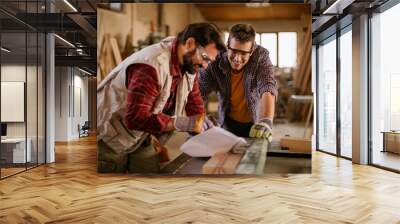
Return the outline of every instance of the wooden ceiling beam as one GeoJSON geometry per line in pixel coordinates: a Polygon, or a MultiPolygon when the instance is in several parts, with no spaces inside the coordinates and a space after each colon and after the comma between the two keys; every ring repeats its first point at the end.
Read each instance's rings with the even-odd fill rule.
{"type": "Polygon", "coordinates": [[[252,20],[261,20],[284,19],[300,19],[301,15],[311,12],[309,5],[305,4],[269,4],[269,6],[263,7],[248,7],[244,4],[196,4],[202,14],[206,20],[211,21],[229,21],[252,20]]]}

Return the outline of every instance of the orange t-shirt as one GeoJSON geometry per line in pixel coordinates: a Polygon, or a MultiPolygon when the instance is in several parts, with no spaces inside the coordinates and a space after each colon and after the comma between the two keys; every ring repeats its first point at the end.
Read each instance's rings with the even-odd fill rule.
{"type": "Polygon", "coordinates": [[[231,91],[230,106],[229,117],[234,120],[239,122],[246,123],[252,122],[252,118],[251,115],[248,110],[247,102],[244,89],[243,75],[243,71],[239,74],[231,74],[231,91]]]}

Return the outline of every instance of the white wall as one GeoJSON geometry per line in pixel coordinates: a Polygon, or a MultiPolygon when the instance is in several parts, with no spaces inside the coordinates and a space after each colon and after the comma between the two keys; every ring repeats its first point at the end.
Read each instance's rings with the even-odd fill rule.
{"type": "Polygon", "coordinates": [[[55,104],[55,124],[56,126],[55,141],[70,141],[79,137],[78,128],[78,124],[82,126],[88,119],[88,78],[82,75],[84,74],[75,68],[67,67],[56,67],[56,81],[55,104]],[[82,111],[80,112],[80,105],[82,111]]]}
{"type": "MultiPolygon", "coordinates": [[[[25,65],[2,65],[1,68],[1,81],[17,81],[26,82],[25,78],[26,70],[25,65]]],[[[15,122],[10,123],[7,123],[7,137],[25,137],[25,123],[23,122],[15,122]]],[[[32,67],[31,67],[26,68],[31,71],[32,67]]],[[[7,110],[7,108],[1,108],[1,110],[7,110]]]]}
{"type": "MultiPolygon", "coordinates": [[[[26,85],[26,105],[21,109],[26,111],[26,121],[22,122],[7,122],[7,138],[25,138],[25,136],[30,139],[33,162],[36,162],[36,154],[39,153],[39,163],[44,163],[44,136],[45,132],[44,127],[45,123],[44,112],[44,75],[41,67],[17,64],[3,64],[1,67],[1,81],[13,81],[24,82],[26,85]]],[[[1,108],[1,110],[10,110],[10,108],[1,108]]]]}
{"type": "MultiPolygon", "coordinates": [[[[123,5],[123,10],[119,12],[98,8],[97,13],[97,58],[99,62],[100,51],[105,36],[110,34],[110,37],[116,38],[120,52],[123,53],[127,44],[127,42],[134,46],[138,46],[138,41],[142,41],[146,39],[151,32],[152,28],[157,29],[158,27],[158,6],[162,5],[162,10],[163,12],[161,17],[162,33],[166,24],[169,26],[169,35],[172,36],[177,35],[187,24],[195,22],[204,22],[205,20],[198,8],[194,4],[188,3],[187,4],[179,3],[158,4],[154,3],[127,3],[123,5]]],[[[99,83],[102,79],[102,75],[98,66],[97,80],[99,83]]]]}
{"type": "MultiPolygon", "coordinates": [[[[37,104],[36,93],[36,80],[32,80],[31,74],[34,74],[36,77],[36,67],[32,66],[18,65],[1,65],[1,81],[11,81],[26,82],[25,78],[27,72],[28,76],[27,99],[27,103],[28,111],[33,113],[27,113],[28,128],[32,127],[36,131],[36,122],[37,118],[36,111],[37,104]],[[32,126],[35,125],[35,127],[32,126]]],[[[7,124],[7,133],[8,137],[25,137],[25,122],[12,122],[7,124]]],[[[7,108],[0,108],[3,110],[7,110],[7,108]]],[[[28,130],[28,134],[29,136],[30,130],[28,130]]]]}
{"type": "Polygon", "coordinates": [[[75,78],[75,85],[81,88],[82,92],[81,98],[82,110],[82,116],[80,116],[80,122],[84,123],[83,122],[88,120],[88,77],[84,77],[79,75],[76,75],[75,78]]]}
{"type": "Polygon", "coordinates": [[[163,7],[164,7],[163,12],[163,20],[162,18],[163,24],[169,25],[170,29],[170,34],[171,36],[175,36],[184,29],[186,25],[190,23],[199,22],[204,22],[205,20],[201,13],[200,12],[197,8],[197,7],[192,4],[188,4],[176,3],[174,4],[164,4],[163,7]],[[168,13],[170,12],[175,12],[173,13],[168,13]]]}
{"type": "Polygon", "coordinates": [[[74,105],[72,109],[71,131],[70,134],[71,138],[74,139],[79,137],[78,126],[78,125],[82,126],[86,120],[87,122],[88,120],[88,78],[86,77],[81,76],[82,73],[80,73],[76,74],[77,70],[76,71],[75,69],[73,87],[74,85],[74,91],[72,92],[73,96],[71,96],[74,102],[71,103],[71,105],[74,105]]]}
{"type": "MultiPolygon", "coordinates": [[[[121,49],[125,46],[127,36],[131,33],[132,35],[132,42],[135,46],[139,40],[143,40],[147,37],[151,30],[151,20],[157,28],[157,4],[153,4],[147,3],[143,4],[139,3],[131,4],[128,3],[124,5],[122,12],[116,12],[99,8],[98,10],[97,23],[97,34],[98,54],[105,34],[111,34],[111,36],[116,38],[121,49]]],[[[199,22],[204,22],[205,20],[201,13],[194,4],[170,3],[166,4],[163,4],[163,14],[162,23],[170,26],[170,35],[175,35],[185,27],[188,23],[199,22]]]]}
{"type": "Polygon", "coordinates": [[[55,141],[68,141],[68,123],[69,111],[68,113],[69,105],[68,101],[69,99],[68,93],[69,91],[69,71],[68,67],[55,67],[55,87],[56,85],[55,92],[55,122],[56,126],[55,131],[55,141]]]}

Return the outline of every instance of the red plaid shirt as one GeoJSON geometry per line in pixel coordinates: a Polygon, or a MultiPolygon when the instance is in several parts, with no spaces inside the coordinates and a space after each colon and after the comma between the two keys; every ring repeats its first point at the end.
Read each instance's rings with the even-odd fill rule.
{"type": "MultiPolygon", "coordinates": [[[[153,106],[160,92],[161,87],[158,81],[158,75],[154,67],[144,64],[132,64],[127,69],[127,81],[128,95],[127,97],[125,121],[128,128],[155,134],[163,132],[171,118],[168,114],[172,114],[175,107],[175,102],[177,87],[178,83],[182,80],[182,76],[177,55],[177,41],[175,40],[172,47],[170,66],[170,75],[173,77],[170,96],[164,108],[162,113],[156,114],[152,113],[153,106]]],[[[200,92],[198,78],[196,77],[193,88],[188,97],[186,107],[185,109],[188,116],[200,114],[205,112],[202,98],[200,92]]]]}

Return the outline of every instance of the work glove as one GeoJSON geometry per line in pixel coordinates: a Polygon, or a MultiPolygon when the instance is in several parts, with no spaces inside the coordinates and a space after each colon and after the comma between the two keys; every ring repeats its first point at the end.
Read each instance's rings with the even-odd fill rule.
{"type": "Polygon", "coordinates": [[[250,137],[257,138],[264,138],[268,140],[270,143],[272,140],[272,120],[269,118],[266,118],[262,119],[258,122],[254,124],[251,128],[249,135],[250,137]]]}
{"type": "Polygon", "coordinates": [[[216,126],[219,126],[218,123],[214,117],[209,116],[205,116],[204,121],[202,126],[202,130],[205,131],[212,128],[216,126]]]}
{"type": "Polygon", "coordinates": [[[176,130],[184,132],[195,133],[197,134],[202,132],[202,126],[204,121],[205,115],[204,113],[202,114],[191,116],[177,116],[174,121],[174,125],[176,129],[176,130]]]}

